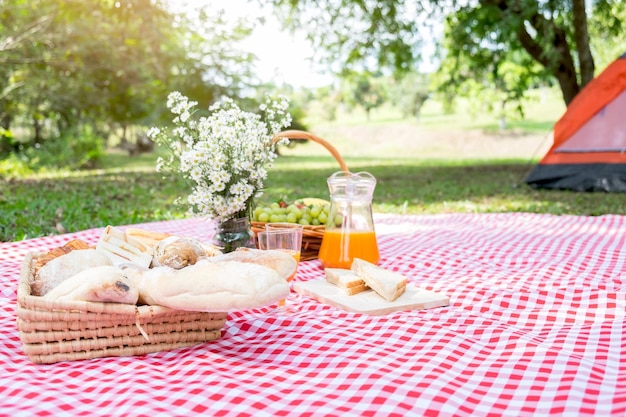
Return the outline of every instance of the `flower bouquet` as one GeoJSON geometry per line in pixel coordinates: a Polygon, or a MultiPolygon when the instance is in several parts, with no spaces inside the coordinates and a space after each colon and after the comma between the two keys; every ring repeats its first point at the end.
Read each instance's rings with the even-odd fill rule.
{"type": "Polygon", "coordinates": [[[170,131],[152,127],[147,135],[157,143],[167,146],[170,151],[169,158],[158,158],[157,171],[171,170],[189,181],[191,190],[186,199],[192,213],[216,220],[219,224],[216,244],[220,244],[226,252],[233,250],[240,246],[254,246],[254,236],[250,231],[248,240],[244,237],[237,237],[239,232],[232,231],[236,236],[227,236],[229,232],[220,234],[220,225],[227,229],[230,224],[241,227],[240,223],[246,224],[249,231],[251,210],[255,198],[262,193],[268,170],[277,156],[276,146],[285,143],[289,139],[274,140],[275,135],[291,124],[291,117],[288,111],[289,100],[283,96],[273,99],[267,95],[264,103],[259,106],[260,114],[243,111],[230,98],[225,98],[209,108],[209,116],[194,117],[197,110],[197,102],[191,101],[177,91],[168,95],[167,106],[175,116],[173,120],[174,128],[170,131]]]}

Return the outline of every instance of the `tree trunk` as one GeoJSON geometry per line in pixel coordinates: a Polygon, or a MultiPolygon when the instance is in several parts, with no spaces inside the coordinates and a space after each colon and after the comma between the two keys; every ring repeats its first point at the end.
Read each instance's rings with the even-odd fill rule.
{"type": "Polygon", "coordinates": [[[34,144],[41,144],[42,140],[42,131],[43,129],[42,124],[39,119],[35,116],[34,118],[33,116],[34,139],[34,144]]]}
{"type": "Polygon", "coordinates": [[[574,31],[574,35],[576,44],[576,48],[580,64],[580,68],[581,82],[580,87],[582,88],[594,78],[595,68],[594,60],[590,49],[586,10],[585,9],[585,0],[572,0],[573,9],[574,31]]]}
{"type": "Polygon", "coordinates": [[[534,59],[540,63],[557,79],[566,105],[568,105],[580,91],[574,61],[571,55],[565,35],[561,29],[552,24],[550,30],[554,31],[554,38],[551,50],[544,50],[528,33],[523,27],[518,33],[518,38],[524,48],[534,59]]]}

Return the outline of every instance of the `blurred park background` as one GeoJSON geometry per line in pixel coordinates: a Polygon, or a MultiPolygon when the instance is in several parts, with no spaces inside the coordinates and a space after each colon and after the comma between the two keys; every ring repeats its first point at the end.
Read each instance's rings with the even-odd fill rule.
{"type": "MultiPolygon", "coordinates": [[[[255,109],[265,93],[286,94],[291,100],[292,128],[311,131],[334,144],[353,170],[369,170],[380,180],[375,197],[375,212],[410,213],[529,211],[580,215],[626,214],[623,195],[532,190],[522,180],[551,144],[551,128],[581,88],[626,49],[626,3],[612,0],[521,0],[479,0],[474,2],[327,0],[176,1],[142,0],[0,0],[0,242],[115,224],[128,224],[185,217],[186,209],[173,202],[186,193],[185,185],[155,173],[155,160],[162,152],[145,135],[151,126],[165,126],[172,121],[164,103],[169,92],[178,90],[206,108],[224,95],[235,99],[243,109],[255,109]],[[269,30],[275,35],[302,47],[299,55],[274,39],[261,36],[269,30]]],[[[327,197],[325,178],[339,167],[319,144],[296,143],[284,148],[270,176],[263,200],[327,197]]]]}

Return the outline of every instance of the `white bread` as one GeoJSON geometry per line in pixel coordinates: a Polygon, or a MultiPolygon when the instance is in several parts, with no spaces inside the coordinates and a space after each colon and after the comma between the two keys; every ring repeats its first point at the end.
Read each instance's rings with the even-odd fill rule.
{"type": "Polygon", "coordinates": [[[152,248],[134,239],[130,242],[124,232],[109,225],[105,229],[96,245],[96,250],[106,254],[111,260],[113,265],[134,264],[143,268],[148,268],[152,261],[152,248]]]}
{"type": "Polygon", "coordinates": [[[98,302],[114,302],[128,304],[136,304],[138,299],[138,290],[122,269],[114,266],[97,266],[86,269],[66,279],[45,295],[44,298],[55,300],[64,300],[98,302]]]}
{"type": "Polygon", "coordinates": [[[363,291],[368,288],[365,283],[364,280],[351,270],[339,268],[325,268],[325,275],[328,282],[340,288],[349,295],[353,295],[363,291]]]}
{"type": "Polygon", "coordinates": [[[51,260],[66,254],[74,250],[93,249],[85,242],[79,239],[73,239],[68,242],[61,247],[57,247],[51,250],[43,256],[37,259],[35,263],[35,272],[36,272],[47,263],[51,260]]]}
{"type": "Polygon", "coordinates": [[[111,261],[109,257],[93,249],[76,249],[50,260],[37,271],[35,275],[35,279],[31,284],[31,291],[33,295],[43,296],[67,279],[86,269],[97,266],[112,265],[111,261]]]}
{"type": "Polygon", "coordinates": [[[286,298],[289,293],[289,286],[285,279],[271,268],[251,263],[235,262],[210,262],[210,258],[205,258],[193,265],[177,270],[167,267],[157,267],[146,271],[134,270],[126,271],[137,286],[140,294],[139,302],[151,305],[159,305],[179,310],[217,312],[260,307],[286,298]]]}
{"type": "Polygon", "coordinates": [[[170,234],[145,230],[143,229],[130,227],[124,230],[125,238],[128,241],[134,244],[136,246],[140,248],[142,244],[146,249],[141,251],[146,251],[150,248],[153,248],[157,243],[170,236],[170,234]]]}
{"type": "Polygon", "coordinates": [[[231,261],[256,264],[268,267],[274,270],[286,280],[295,274],[297,267],[297,261],[290,255],[286,252],[279,250],[265,250],[246,248],[240,248],[229,253],[207,258],[212,262],[218,262],[231,261]]]}
{"type": "Polygon", "coordinates": [[[406,288],[407,278],[400,274],[390,271],[359,258],[354,258],[351,268],[358,276],[362,278],[367,285],[387,301],[393,301],[403,294],[406,288]]]}

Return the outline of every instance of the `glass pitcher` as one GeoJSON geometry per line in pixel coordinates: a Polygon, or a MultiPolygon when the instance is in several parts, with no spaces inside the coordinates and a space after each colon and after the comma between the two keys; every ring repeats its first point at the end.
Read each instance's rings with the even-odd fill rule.
{"type": "Polygon", "coordinates": [[[372,201],[376,180],[374,176],[366,172],[353,173],[341,171],[333,174],[327,180],[330,193],[331,204],[324,234],[318,256],[325,268],[339,268],[350,269],[353,258],[360,258],[375,264],[379,261],[380,257],[374,227],[372,213],[372,201]]]}

